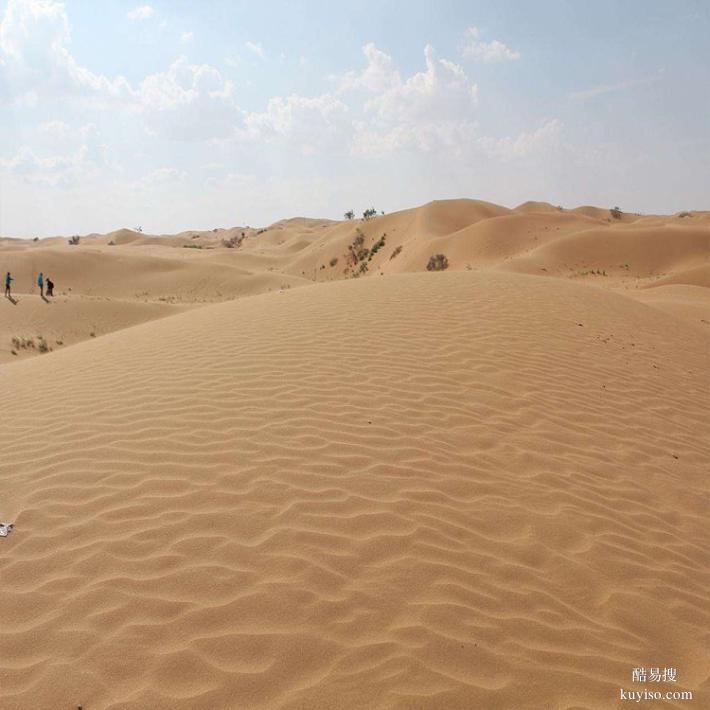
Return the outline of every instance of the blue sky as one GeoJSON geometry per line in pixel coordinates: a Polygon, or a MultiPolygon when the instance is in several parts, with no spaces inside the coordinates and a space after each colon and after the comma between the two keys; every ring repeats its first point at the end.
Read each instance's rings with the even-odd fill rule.
{"type": "Polygon", "coordinates": [[[389,212],[443,197],[474,197],[511,206],[532,198],[568,206],[594,204],[644,212],[710,208],[710,3],[700,0],[600,2],[357,2],[163,2],[0,0],[0,234],[26,237],[109,230],[138,224],[151,233],[242,224],[263,225],[281,218],[300,215],[338,218],[350,207],[358,213],[370,205],[389,212]]]}

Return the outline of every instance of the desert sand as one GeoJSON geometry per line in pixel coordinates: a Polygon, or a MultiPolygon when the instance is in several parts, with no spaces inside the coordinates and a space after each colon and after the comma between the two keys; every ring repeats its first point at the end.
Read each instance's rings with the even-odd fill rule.
{"type": "Polygon", "coordinates": [[[164,710],[374,708],[445,710],[591,710],[624,707],[619,690],[692,691],[693,701],[665,699],[639,704],[656,708],[710,708],[710,512],[707,477],[710,460],[710,213],[614,216],[602,208],[563,209],[535,201],[512,209],[474,200],[449,200],[362,221],[291,219],[260,229],[244,227],[147,236],[127,230],[79,239],[0,240],[0,272],[13,272],[16,304],[0,301],[0,385],[5,410],[0,437],[0,520],[16,526],[0,543],[0,706],[4,710],[164,710]],[[676,683],[633,683],[632,669],[676,667],[676,683]],[[33,284],[40,269],[54,280],[56,296],[45,304],[33,284]],[[426,270],[437,253],[446,256],[447,270],[426,270]]]}

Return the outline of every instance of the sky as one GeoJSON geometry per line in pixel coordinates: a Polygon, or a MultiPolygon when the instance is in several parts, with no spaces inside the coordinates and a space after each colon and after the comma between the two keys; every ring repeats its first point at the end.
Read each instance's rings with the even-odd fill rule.
{"type": "Polygon", "coordinates": [[[125,2],[121,0],[0,0],[0,235],[24,237],[82,234],[139,226],[151,234],[234,226],[264,226],[282,218],[301,216],[339,218],[350,208],[358,214],[369,207],[389,212],[440,199],[469,197],[512,206],[531,199],[569,207],[588,204],[646,213],[710,208],[710,3],[706,0],[541,0],[537,2],[494,0],[387,0],[334,3],[323,0],[226,0],[125,2]]]}

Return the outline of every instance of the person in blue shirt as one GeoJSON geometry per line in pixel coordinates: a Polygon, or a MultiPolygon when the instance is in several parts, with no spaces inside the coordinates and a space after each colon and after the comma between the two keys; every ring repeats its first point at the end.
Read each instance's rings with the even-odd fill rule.
{"type": "Polygon", "coordinates": [[[5,298],[11,298],[11,284],[14,280],[10,272],[7,271],[5,279],[5,298]]]}
{"type": "Polygon", "coordinates": [[[44,299],[44,281],[43,274],[41,271],[38,276],[37,283],[37,284],[40,289],[40,294],[44,299]]]}

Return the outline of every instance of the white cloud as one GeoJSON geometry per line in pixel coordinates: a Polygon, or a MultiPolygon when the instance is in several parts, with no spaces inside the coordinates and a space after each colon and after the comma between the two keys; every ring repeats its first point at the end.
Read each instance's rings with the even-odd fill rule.
{"type": "Polygon", "coordinates": [[[155,13],[154,8],[149,5],[144,5],[135,8],[127,13],[127,18],[133,21],[141,21],[149,19],[153,17],[155,13]]]}
{"type": "Polygon", "coordinates": [[[264,50],[262,46],[258,43],[250,41],[247,41],[244,46],[248,50],[253,53],[257,56],[262,60],[266,58],[264,50]]]}
{"type": "Polygon", "coordinates": [[[520,59],[521,54],[511,49],[501,42],[497,40],[487,42],[480,39],[481,32],[477,27],[473,26],[466,29],[464,44],[461,50],[462,56],[486,63],[509,61],[520,59]]]}
{"type": "Polygon", "coordinates": [[[356,123],[356,135],[353,147],[354,152],[364,154],[407,148],[414,148],[427,151],[443,146],[452,146],[472,138],[476,132],[475,110],[478,96],[478,86],[469,80],[462,68],[449,60],[436,58],[433,48],[428,44],[424,51],[426,69],[404,80],[393,66],[392,59],[373,45],[362,48],[368,61],[366,69],[358,74],[348,73],[341,84],[341,89],[363,87],[375,95],[365,103],[366,120],[356,123]]]}
{"type": "Polygon", "coordinates": [[[111,79],[91,71],[77,62],[69,50],[71,39],[70,27],[63,4],[49,0],[9,0],[0,28],[0,86],[12,102],[34,105],[43,99],[53,100],[63,96],[82,97],[88,100],[108,102],[124,101],[130,98],[131,91],[127,81],[122,77],[111,79]]]}
{"type": "Polygon", "coordinates": [[[477,141],[478,146],[489,156],[507,161],[528,157],[533,155],[565,147],[562,136],[564,127],[560,119],[551,119],[546,121],[536,130],[521,133],[514,137],[493,138],[489,137],[480,137],[477,141]]]}
{"type": "Polygon", "coordinates": [[[150,129],[180,140],[200,140],[228,137],[241,120],[241,113],[234,101],[234,86],[232,82],[223,78],[220,72],[212,66],[191,64],[182,56],[172,64],[167,71],[147,76],[141,83],[139,90],[140,105],[150,129]]]}
{"type": "Polygon", "coordinates": [[[360,72],[350,71],[339,80],[338,91],[343,92],[356,89],[364,89],[371,92],[383,92],[401,84],[401,77],[394,67],[392,58],[377,48],[374,43],[369,43],[362,48],[368,65],[360,72]]]}
{"type": "Polygon", "coordinates": [[[180,41],[187,44],[188,43],[192,42],[194,38],[194,33],[190,31],[186,31],[180,34],[180,41]]]}
{"type": "Polygon", "coordinates": [[[250,113],[245,118],[245,129],[240,135],[242,139],[272,142],[276,140],[286,141],[295,147],[302,153],[308,155],[326,147],[341,147],[347,142],[351,126],[349,107],[339,99],[329,94],[316,97],[305,97],[294,95],[287,98],[275,97],[269,100],[266,111],[259,113],[250,113]]]}
{"type": "Polygon", "coordinates": [[[74,135],[81,140],[75,148],[65,153],[41,153],[36,149],[24,146],[10,158],[0,158],[0,171],[12,174],[21,180],[30,184],[64,188],[84,183],[88,180],[95,180],[104,172],[113,168],[107,157],[107,147],[99,142],[96,127],[89,123],[74,135]]]}

